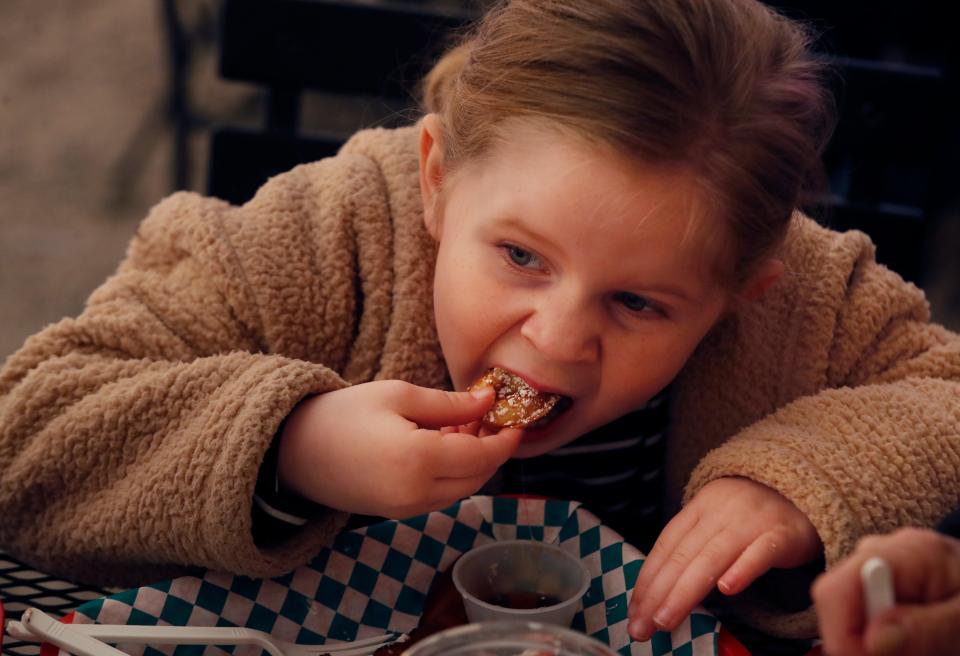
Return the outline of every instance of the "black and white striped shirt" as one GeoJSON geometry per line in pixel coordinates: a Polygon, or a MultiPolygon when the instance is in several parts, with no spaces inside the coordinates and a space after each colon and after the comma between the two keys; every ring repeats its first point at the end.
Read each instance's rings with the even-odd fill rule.
{"type": "Polygon", "coordinates": [[[624,416],[553,451],[531,458],[509,460],[481,490],[481,494],[525,494],[580,501],[606,525],[620,533],[627,541],[644,550],[649,549],[662,527],[662,490],[666,432],[669,418],[668,388],[649,401],[643,408],[624,416]]]}

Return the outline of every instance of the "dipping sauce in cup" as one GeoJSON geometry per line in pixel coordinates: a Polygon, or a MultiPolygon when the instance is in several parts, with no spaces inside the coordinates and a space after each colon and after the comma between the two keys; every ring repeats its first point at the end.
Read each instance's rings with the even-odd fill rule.
{"type": "Polygon", "coordinates": [[[517,620],[543,622],[569,627],[590,582],[589,572],[580,560],[564,551],[558,546],[532,540],[510,540],[495,542],[475,548],[461,556],[454,566],[452,574],[453,583],[463,598],[466,615],[471,622],[498,620],[517,620]]]}

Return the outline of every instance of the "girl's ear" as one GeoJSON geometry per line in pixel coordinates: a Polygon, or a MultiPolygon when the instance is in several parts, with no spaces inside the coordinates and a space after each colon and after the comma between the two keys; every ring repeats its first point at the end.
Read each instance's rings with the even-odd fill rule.
{"type": "Polygon", "coordinates": [[[739,296],[748,301],[755,301],[761,298],[783,275],[785,268],[784,262],[780,259],[776,258],[770,258],[761,263],[757,269],[743,285],[740,290],[739,296]]]}
{"type": "Polygon", "coordinates": [[[439,222],[438,201],[444,177],[443,146],[443,136],[442,125],[439,115],[432,113],[423,117],[420,124],[419,155],[419,178],[425,225],[428,232],[435,239],[439,239],[440,229],[439,222]]]}

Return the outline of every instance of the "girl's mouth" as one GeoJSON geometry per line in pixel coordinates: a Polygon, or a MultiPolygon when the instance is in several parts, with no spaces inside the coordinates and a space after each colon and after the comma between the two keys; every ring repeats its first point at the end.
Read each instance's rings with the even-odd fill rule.
{"type": "Polygon", "coordinates": [[[529,424],[526,428],[533,429],[537,429],[542,428],[551,423],[570,408],[574,402],[569,397],[560,395],[559,398],[547,414],[529,424]]]}

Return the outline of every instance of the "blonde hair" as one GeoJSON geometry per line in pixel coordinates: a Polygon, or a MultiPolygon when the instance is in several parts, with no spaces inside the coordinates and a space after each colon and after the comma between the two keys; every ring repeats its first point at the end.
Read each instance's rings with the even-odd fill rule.
{"type": "Polygon", "coordinates": [[[717,264],[726,283],[737,284],[780,245],[805,183],[819,178],[821,153],[833,127],[833,105],[824,84],[825,66],[810,52],[811,36],[805,28],[753,0],[512,0],[496,4],[436,65],[422,82],[423,109],[440,115],[444,128],[445,165],[449,168],[489,152],[509,118],[545,119],[556,127],[650,165],[684,166],[717,203],[726,227],[723,262],[717,264]]]}

